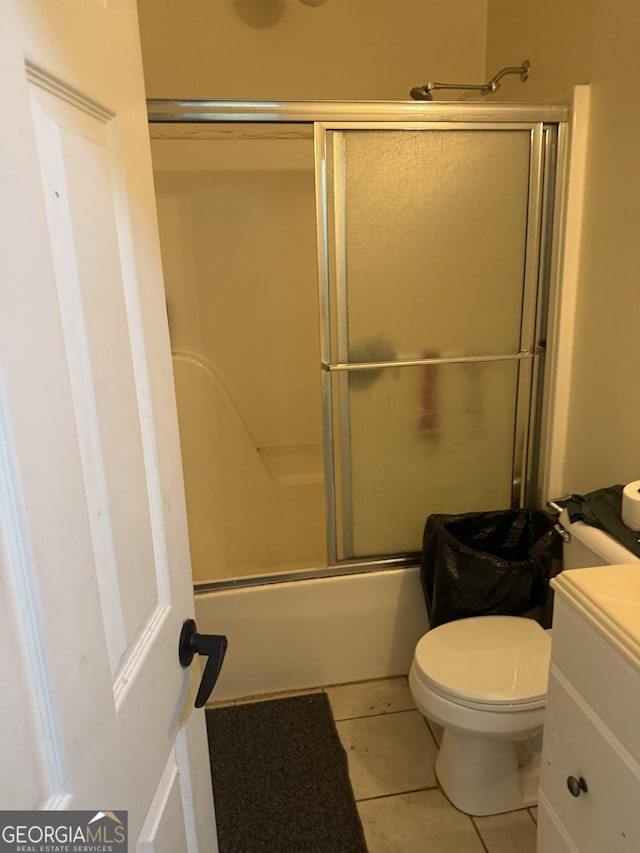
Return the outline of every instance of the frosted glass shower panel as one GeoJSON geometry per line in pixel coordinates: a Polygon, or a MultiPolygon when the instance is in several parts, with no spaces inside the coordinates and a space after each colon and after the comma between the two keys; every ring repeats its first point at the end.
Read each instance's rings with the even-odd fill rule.
{"type": "Polygon", "coordinates": [[[331,360],[357,362],[416,359],[421,357],[517,353],[520,348],[520,331],[523,306],[532,131],[527,128],[504,130],[433,129],[351,130],[335,132],[332,146],[333,170],[334,241],[337,273],[333,282],[332,297],[338,317],[347,318],[335,334],[331,360]]]}
{"type": "Polygon", "coordinates": [[[297,126],[230,125],[162,130],[161,138],[153,140],[152,150],[182,449],[194,582],[211,583],[326,566],[326,549],[319,360],[313,141],[310,129],[297,126]]]}
{"type": "Polygon", "coordinates": [[[510,506],[515,432],[515,412],[519,367],[516,361],[419,366],[370,371],[366,385],[356,373],[339,372],[333,373],[336,436],[340,526],[339,559],[394,553],[407,553],[420,551],[425,520],[430,513],[455,513],[500,509],[510,506]]]}

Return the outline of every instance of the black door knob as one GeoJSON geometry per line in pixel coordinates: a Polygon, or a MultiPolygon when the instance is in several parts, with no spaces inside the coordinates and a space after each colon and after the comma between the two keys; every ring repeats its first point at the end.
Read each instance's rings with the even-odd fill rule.
{"type": "Polygon", "coordinates": [[[567,785],[573,797],[579,797],[582,792],[588,792],[587,783],[583,777],[568,776],[567,781],[567,785]]]}
{"type": "Polygon", "coordinates": [[[195,701],[195,708],[203,707],[208,699],[214,687],[220,672],[228,644],[227,637],[223,635],[209,635],[197,633],[197,628],[195,620],[189,619],[183,623],[179,641],[179,658],[181,665],[185,668],[189,667],[195,654],[208,657],[195,701]]]}

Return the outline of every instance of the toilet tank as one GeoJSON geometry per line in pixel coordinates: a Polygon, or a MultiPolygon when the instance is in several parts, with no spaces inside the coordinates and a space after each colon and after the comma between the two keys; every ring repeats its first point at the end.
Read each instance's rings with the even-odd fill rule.
{"type": "Polygon", "coordinates": [[[609,534],[604,531],[579,521],[571,522],[566,509],[561,514],[559,520],[562,527],[570,536],[570,540],[563,543],[563,565],[565,569],[589,567],[603,565],[613,565],[640,562],[640,558],[631,552],[609,534]]]}

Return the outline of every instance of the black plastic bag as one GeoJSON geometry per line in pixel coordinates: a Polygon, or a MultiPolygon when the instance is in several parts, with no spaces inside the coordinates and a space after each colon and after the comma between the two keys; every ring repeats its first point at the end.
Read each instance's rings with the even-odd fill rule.
{"type": "Polygon", "coordinates": [[[549,587],[548,582],[553,556],[557,555],[559,536],[553,529],[554,521],[547,513],[537,510],[522,509],[450,515],[435,514],[428,517],[425,525],[421,563],[421,579],[431,627],[462,618],[483,615],[521,615],[546,601],[549,587]]]}

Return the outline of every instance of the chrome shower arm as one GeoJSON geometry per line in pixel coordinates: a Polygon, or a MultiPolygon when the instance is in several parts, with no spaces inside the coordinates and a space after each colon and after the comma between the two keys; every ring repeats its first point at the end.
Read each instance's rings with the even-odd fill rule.
{"type": "Polygon", "coordinates": [[[491,92],[497,91],[499,87],[499,82],[504,76],[511,75],[519,75],[521,81],[525,82],[528,78],[530,69],[530,63],[528,60],[524,60],[520,66],[512,66],[506,67],[497,72],[486,85],[491,92]]]}
{"type": "Polygon", "coordinates": [[[415,100],[432,100],[431,92],[436,89],[445,90],[459,90],[478,91],[484,94],[490,94],[496,92],[500,87],[500,82],[505,75],[519,75],[522,81],[527,80],[530,68],[530,64],[528,60],[524,60],[521,66],[513,67],[515,66],[506,67],[500,70],[485,84],[460,84],[452,83],[430,82],[421,87],[414,87],[410,93],[411,98],[415,100]]]}

